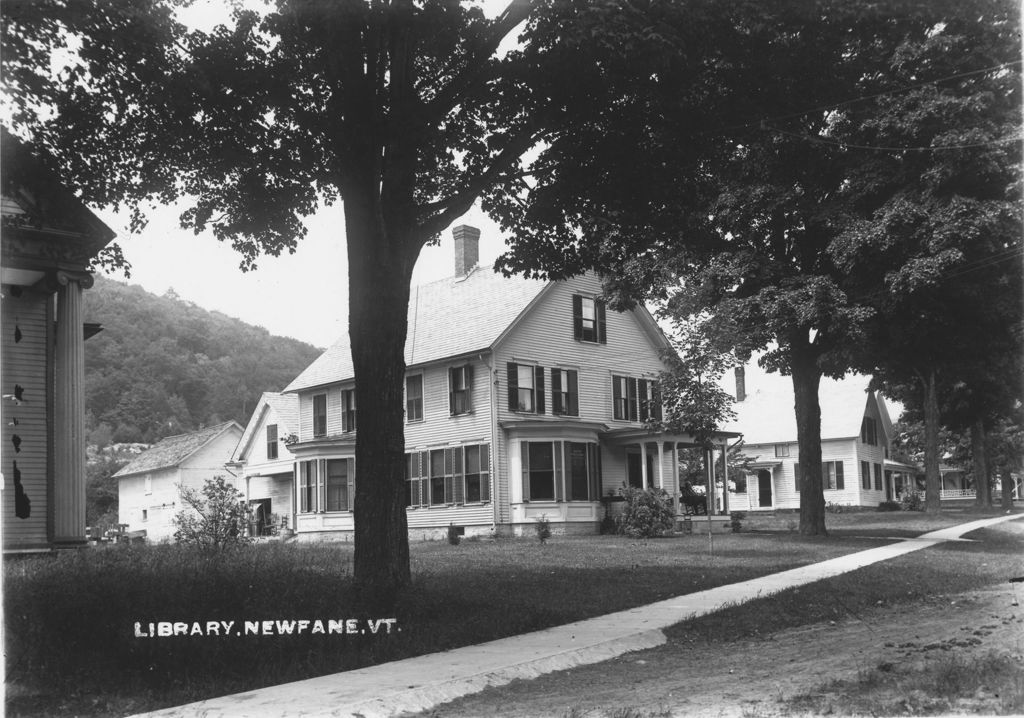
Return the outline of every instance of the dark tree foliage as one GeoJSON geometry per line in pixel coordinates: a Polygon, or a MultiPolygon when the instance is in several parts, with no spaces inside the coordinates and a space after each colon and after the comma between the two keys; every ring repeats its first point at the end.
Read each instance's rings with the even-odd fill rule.
{"type": "Polygon", "coordinates": [[[267,330],[169,296],[158,297],[140,288],[97,276],[95,286],[85,294],[85,317],[103,325],[103,330],[85,343],[86,384],[85,395],[91,443],[130,442],[154,443],[165,436],[186,432],[232,419],[245,426],[263,391],[280,391],[317,357],[321,350],[297,340],[269,335],[267,330]]]}

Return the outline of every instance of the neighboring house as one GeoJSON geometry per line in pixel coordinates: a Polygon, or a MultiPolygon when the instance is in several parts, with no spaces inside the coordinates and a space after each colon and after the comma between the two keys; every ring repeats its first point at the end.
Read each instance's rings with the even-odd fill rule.
{"type": "Polygon", "coordinates": [[[166,437],[118,471],[114,476],[118,481],[119,511],[119,523],[127,525],[129,532],[144,531],[147,540],[155,542],[172,539],[174,533],[173,518],[182,508],[178,485],[199,490],[207,479],[222,476],[234,484],[225,468],[244,431],[237,422],[232,421],[202,429],[192,433],[166,437]]]}
{"type": "Polygon", "coordinates": [[[2,129],[0,143],[2,159],[2,247],[0,251],[0,333],[2,397],[2,505],[3,549],[5,553],[38,551],[86,544],[84,404],[84,341],[100,328],[83,322],[83,291],[93,285],[90,263],[115,234],[63,186],[59,178],[21,142],[2,129]]]}
{"type": "MultiPolygon", "coordinates": [[[[412,289],[405,357],[407,366],[405,394],[408,522],[411,534],[437,536],[451,524],[468,534],[523,533],[543,516],[561,531],[596,532],[606,511],[601,499],[615,493],[624,484],[663,487],[675,495],[678,485],[676,448],[691,441],[689,436],[654,434],[643,428],[649,412],[655,411],[654,382],[663,368],[660,354],[669,344],[649,313],[643,307],[619,313],[603,306],[600,279],[592,273],[557,282],[505,277],[477,266],[479,230],[461,225],[455,229],[455,277],[412,289]]],[[[348,538],[353,528],[352,508],[356,483],[362,479],[354,460],[358,421],[350,347],[347,335],[316,360],[284,390],[299,397],[299,440],[289,448],[297,460],[296,530],[300,538],[348,538]]]]}
{"type": "MultiPolygon", "coordinates": [[[[821,379],[820,386],[822,469],[825,502],[841,505],[876,506],[883,501],[898,499],[902,491],[914,487],[916,467],[893,460],[889,455],[893,434],[892,423],[884,398],[868,389],[867,377],[852,375],[841,380],[821,379]]],[[[742,453],[752,460],[746,484],[730,496],[730,507],[739,510],[795,509],[799,507],[798,483],[802,472],[799,462],[792,378],[776,374],[758,375],[753,385],[748,384],[743,367],[736,369],[736,417],[726,428],[742,433],[743,441],[742,453]]]]}
{"type": "Polygon", "coordinates": [[[298,397],[294,394],[264,392],[242,435],[227,467],[235,477],[235,483],[244,494],[253,512],[252,535],[259,536],[273,533],[272,517],[277,517],[276,527],[280,528],[282,519],[290,530],[295,526],[294,505],[294,474],[295,458],[288,447],[297,439],[299,422],[298,397]]]}

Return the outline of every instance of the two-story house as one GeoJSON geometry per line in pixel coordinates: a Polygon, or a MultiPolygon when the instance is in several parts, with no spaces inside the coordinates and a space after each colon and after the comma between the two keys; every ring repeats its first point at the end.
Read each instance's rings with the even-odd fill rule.
{"type": "MultiPolygon", "coordinates": [[[[596,532],[605,512],[601,498],[617,491],[624,483],[678,490],[676,450],[692,437],[655,434],[644,428],[650,412],[657,410],[653,388],[663,365],[659,354],[670,345],[645,308],[614,312],[602,303],[600,278],[590,273],[563,282],[507,277],[477,266],[479,229],[455,227],[455,276],[412,289],[406,347],[405,423],[408,522],[411,534],[437,536],[452,524],[469,534],[523,533],[543,515],[560,531],[596,532]]],[[[353,530],[352,506],[360,469],[355,465],[355,441],[359,426],[349,341],[347,335],[321,355],[284,390],[299,395],[299,440],[289,447],[297,461],[296,530],[300,538],[347,538],[353,530]]]]}
{"type": "MultiPolygon", "coordinates": [[[[868,389],[868,377],[850,375],[841,380],[823,378],[820,383],[822,470],[825,502],[839,505],[876,506],[883,501],[896,499],[903,488],[912,486],[915,467],[895,461],[889,455],[893,431],[887,405],[882,396],[868,389]]],[[[798,450],[792,378],[777,374],[757,373],[753,386],[749,385],[744,366],[736,369],[736,417],[726,428],[742,433],[744,442],[742,453],[752,460],[746,484],[730,497],[730,505],[737,510],[797,509],[800,502],[798,485],[802,474],[798,450]]]]}

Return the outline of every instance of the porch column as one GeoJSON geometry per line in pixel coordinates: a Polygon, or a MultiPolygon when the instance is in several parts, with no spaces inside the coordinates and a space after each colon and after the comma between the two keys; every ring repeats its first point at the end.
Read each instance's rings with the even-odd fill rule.
{"type": "Polygon", "coordinates": [[[645,441],[640,441],[641,457],[641,466],[642,488],[645,490],[649,488],[649,484],[648,482],[649,478],[647,474],[647,445],[645,441]]]}
{"type": "Polygon", "coordinates": [[[713,448],[704,448],[704,459],[707,488],[705,496],[706,498],[707,512],[708,516],[716,515],[717,503],[715,499],[714,472],[714,465],[713,448]]]}
{"type": "Polygon", "coordinates": [[[659,440],[657,444],[659,465],[658,463],[658,474],[659,488],[664,490],[664,442],[659,440]]]}
{"type": "Polygon", "coordinates": [[[723,441],[722,448],[723,489],[723,513],[727,516],[730,512],[729,506],[728,469],[727,457],[728,447],[727,441],[723,441]]]}
{"type": "Polygon", "coordinates": [[[84,342],[82,292],[93,285],[91,273],[58,271],[56,275],[57,289],[55,352],[54,451],[53,542],[68,545],[85,544],[85,487],[84,386],[84,342]]]}
{"type": "Polygon", "coordinates": [[[673,503],[674,510],[677,515],[681,514],[680,508],[679,485],[678,443],[679,442],[672,442],[672,457],[673,503]]]}

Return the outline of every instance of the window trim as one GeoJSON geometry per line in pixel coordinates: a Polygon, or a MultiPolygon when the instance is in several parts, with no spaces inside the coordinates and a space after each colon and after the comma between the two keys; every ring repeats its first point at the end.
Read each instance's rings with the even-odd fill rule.
{"type": "Polygon", "coordinates": [[[579,400],[579,387],[578,370],[558,367],[551,367],[550,372],[552,407],[552,415],[580,417],[579,400]],[[563,378],[567,386],[563,387],[563,378]]]}
{"type": "Polygon", "coordinates": [[[789,444],[774,444],[774,454],[776,458],[788,458],[790,455],[790,448],[789,444]]]}
{"type": "Polygon", "coordinates": [[[640,377],[617,374],[612,374],[612,419],[617,421],[646,422],[652,419],[660,420],[662,416],[658,386],[656,380],[640,377]]]}
{"type": "Polygon", "coordinates": [[[357,418],[356,391],[354,387],[349,389],[342,389],[341,394],[342,418],[342,433],[350,433],[357,430],[357,418]]]}
{"type": "Polygon", "coordinates": [[[865,416],[862,419],[861,436],[861,440],[865,445],[878,446],[878,423],[873,417],[865,416]]]}
{"type": "Polygon", "coordinates": [[[354,457],[333,457],[324,460],[324,500],[323,511],[332,513],[343,512],[351,512],[354,508],[355,471],[354,462],[354,457]],[[343,489],[345,499],[343,507],[333,509],[331,498],[331,474],[330,469],[332,462],[339,462],[344,465],[345,469],[343,489]]]}
{"type": "Polygon", "coordinates": [[[845,490],[843,461],[839,460],[822,461],[822,487],[823,491],[834,490],[845,490]],[[834,474],[829,474],[827,467],[831,465],[835,467],[834,474]],[[834,475],[835,485],[832,487],[830,479],[834,475]]]}
{"type": "Polygon", "coordinates": [[[508,410],[516,413],[541,415],[545,413],[544,388],[544,369],[540,365],[509,361],[507,365],[508,403],[508,410]],[[521,388],[519,381],[519,369],[532,369],[532,374],[528,374],[532,385],[527,389],[521,388]],[[526,390],[530,392],[532,408],[521,408],[520,399],[520,392],[526,390]]]}
{"type": "Polygon", "coordinates": [[[474,377],[473,364],[467,363],[448,368],[449,398],[449,415],[456,416],[473,413],[473,387],[474,377]],[[463,388],[456,389],[456,377],[462,377],[463,388]],[[460,411],[459,402],[460,394],[465,404],[460,411]]]}
{"type": "Polygon", "coordinates": [[[579,294],[572,294],[573,337],[577,341],[598,344],[607,344],[607,327],[605,303],[597,297],[579,294]],[[585,307],[584,301],[593,306],[594,317],[590,319],[586,317],[584,311],[585,307]]]}
{"type": "Polygon", "coordinates": [[[492,456],[489,443],[482,442],[419,449],[406,453],[406,510],[436,507],[443,508],[462,505],[483,505],[491,502],[490,478],[492,474],[491,465],[492,456]],[[478,449],[480,458],[480,471],[467,474],[467,456],[469,449],[478,449]],[[469,475],[478,477],[480,500],[467,501],[469,475]],[[432,456],[435,452],[443,452],[442,465],[443,474],[433,474],[432,456]],[[443,478],[444,482],[440,497],[443,501],[434,501],[435,490],[433,480],[443,478]]]}
{"type": "Polygon", "coordinates": [[[521,480],[522,502],[591,503],[601,500],[601,468],[600,445],[592,441],[573,441],[561,439],[543,440],[529,440],[525,439],[520,441],[521,480]],[[530,466],[531,446],[544,445],[551,447],[553,493],[551,499],[546,496],[540,499],[533,495],[533,474],[548,469],[535,469],[530,466]],[[572,471],[571,452],[574,445],[584,446],[585,466],[588,498],[573,498],[574,491],[572,471]]]}
{"type": "Polygon", "coordinates": [[[275,460],[279,458],[278,434],[278,424],[268,424],[266,427],[266,454],[268,460],[275,460]]]}

